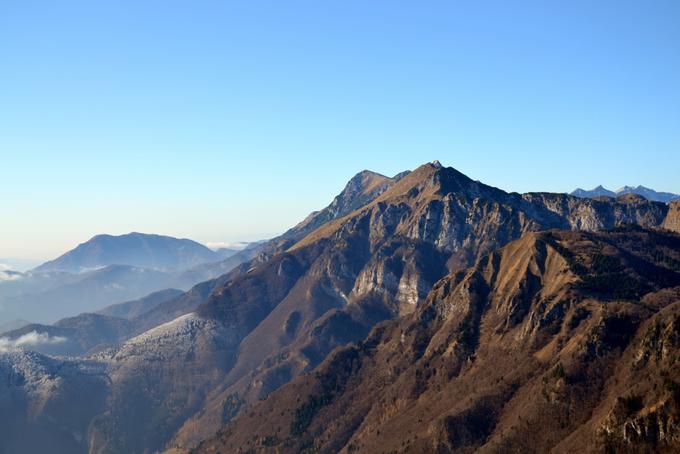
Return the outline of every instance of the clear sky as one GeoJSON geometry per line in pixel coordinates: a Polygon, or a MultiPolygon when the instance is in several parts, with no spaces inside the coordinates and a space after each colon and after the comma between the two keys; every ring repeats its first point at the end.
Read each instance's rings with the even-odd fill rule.
{"type": "Polygon", "coordinates": [[[489,184],[513,191],[569,191],[577,187],[643,185],[680,193],[680,3],[676,0],[455,1],[337,0],[322,1],[82,0],[0,0],[0,257],[50,258],[99,233],[152,232],[192,238],[203,242],[247,240],[275,235],[303,218],[309,211],[325,206],[353,174],[365,168],[391,175],[435,158],[489,184]]]}

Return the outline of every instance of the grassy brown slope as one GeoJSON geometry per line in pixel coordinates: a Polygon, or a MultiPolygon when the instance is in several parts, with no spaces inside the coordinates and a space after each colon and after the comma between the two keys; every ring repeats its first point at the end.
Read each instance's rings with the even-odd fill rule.
{"type": "Polygon", "coordinates": [[[425,304],[410,316],[378,326],[364,342],[335,352],[313,373],[296,380],[240,416],[216,438],[202,444],[196,452],[547,452],[653,452],[672,452],[680,447],[679,390],[680,374],[680,236],[634,229],[623,229],[605,234],[559,233],[532,234],[479,261],[474,268],[447,277],[436,285],[425,304]]]}

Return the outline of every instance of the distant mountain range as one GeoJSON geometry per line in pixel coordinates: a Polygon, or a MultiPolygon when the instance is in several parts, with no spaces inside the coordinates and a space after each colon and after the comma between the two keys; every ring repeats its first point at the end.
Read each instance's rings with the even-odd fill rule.
{"type": "Polygon", "coordinates": [[[641,186],[634,187],[626,186],[616,191],[608,190],[601,185],[591,190],[584,190],[579,188],[572,192],[571,195],[583,198],[610,197],[615,198],[627,194],[634,194],[642,196],[648,200],[666,203],[680,199],[680,195],[666,192],[658,192],[652,189],[641,186]]]}
{"type": "Polygon", "coordinates": [[[62,319],[51,325],[24,322],[19,320],[5,326],[15,326],[4,331],[0,331],[0,337],[5,339],[4,342],[9,344],[22,342],[30,349],[43,354],[73,356],[95,353],[104,349],[114,347],[149,328],[170,320],[175,317],[172,311],[155,311],[154,315],[149,315],[152,310],[163,304],[169,304],[173,300],[181,300],[184,292],[172,288],[150,294],[143,298],[109,306],[95,313],[85,313],[62,319]]]}
{"type": "Polygon", "coordinates": [[[15,319],[6,322],[0,323],[0,335],[3,333],[14,330],[19,329],[25,326],[30,324],[30,322],[25,320],[19,319],[15,319]]]}
{"type": "Polygon", "coordinates": [[[108,305],[142,297],[152,292],[170,288],[177,288],[186,291],[196,284],[223,275],[241,263],[255,258],[264,242],[238,244],[240,250],[230,251],[214,251],[194,241],[150,234],[131,233],[122,236],[98,235],[58,258],[43,264],[32,270],[21,273],[4,267],[0,268],[0,323],[6,323],[16,319],[24,319],[42,323],[50,323],[65,317],[84,312],[94,312],[108,305]]]}
{"type": "Polygon", "coordinates": [[[105,267],[82,273],[54,272],[27,272],[13,279],[0,282],[0,322],[6,322],[15,319],[23,319],[45,323],[52,322],[66,316],[88,311],[94,311],[110,304],[125,301],[143,296],[155,291],[173,286],[175,275],[162,271],[125,265],[110,265],[105,267]]]}

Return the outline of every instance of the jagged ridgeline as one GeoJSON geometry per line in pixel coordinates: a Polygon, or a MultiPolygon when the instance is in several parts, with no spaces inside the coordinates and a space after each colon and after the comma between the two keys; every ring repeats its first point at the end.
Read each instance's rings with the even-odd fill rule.
{"type": "MultiPolygon", "coordinates": [[[[255,258],[171,301],[154,306],[152,320],[172,321],[152,328],[114,348],[86,357],[107,372],[107,381],[94,387],[107,397],[75,425],[51,424],[58,412],[30,426],[45,439],[78,438],[66,452],[141,453],[173,448],[189,449],[227,426],[226,432],[201,448],[233,452],[236,446],[265,450],[271,445],[288,452],[317,447],[322,453],[341,449],[365,451],[374,441],[360,431],[371,407],[385,424],[375,444],[402,430],[392,417],[407,415],[428,392],[451,390],[451,394],[435,395],[450,412],[432,409],[449,422],[425,415],[415,418],[409,436],[399,432],[397,452],[424,440],[437,441],[436,449],[477,449],[502,426],[501,414],[528,377],[542,367],[558,367],[551,358],[572,342],[564,322],[582,330],[622,304],[635,305],[674,282],[675,235],[651,230],[636,231],[640,241],[659,241],[642,255],[634,246],[608,245],[608,234],[571,234],[635,225],[646,229],[675,228],[678,207],[634,197],[595,200],[548,193],[515,194],[486,185],[434,162],[390,178],[370,172],[360,172],[328,207],[312,215],[282,236],[260,247],[255,258]],[[375,371],[387,390],[347,400],[343,397],[352,383],[362,385],[366,361],[380,363],[383,357],[367,358],[384,343],[392,346],[395,364],[375,371]],[[498,361],[498,373],[489,374],[489,381],[458,381],[468,370],[483,366],[484,351],[489,364],[498,361]],[[499,416],[487,426],[463,429],[459,421],[477,420],[488,411],[499,416]],[[350,342],[362,343],[327,360],[331,351],[350,342]],[[572,242],[600,248],[599,256],[573,246],[572,242]],[[332,419],[342,402],[348,403],[345,418],[332,419]],[[609,292],[612,283],[625,283],[619,294],[609,292]],[[382,333],[398,329],[400,334],[383,341],[382,333]],[[486,396],[480,408],[470,400],[479,395],[486,396]],[[500,318],[489,331],[488,313],[500,318]],[[309,371],[304,380],[276,390],[309,371]],[[404,380],[408,387],[391,386],[391,380],[404,380]],[[441,305],[440,299],[468,301],[441,305]],[[261,430],[256,427],[251,415],[259,415],[261,430]],[[535,234],[555,228],[564,233],[535,234]],[[517,364],[517,377],[508,370],[517,364]]],[[[561,389],[578,374],[565,352],[553,387],[561,389]]],[[[567,420],[555,436],[565,438],[575,423],[567,420]]],[[[593,362],[593,370],[602,371],[618,362],[593,362]]],[[[614,321],[604,323],[601,336],[615,335],[607,330],[614,321]]],[[[36,405],[33,396],[18,407],[36,405]]],[[[43,394],[47,408],[55,396],[43,394]]],[[[32,395],[20,385],[15,392],[32,395]]],[[[640,313],[638,324],[649,315],[640,313]]]]}

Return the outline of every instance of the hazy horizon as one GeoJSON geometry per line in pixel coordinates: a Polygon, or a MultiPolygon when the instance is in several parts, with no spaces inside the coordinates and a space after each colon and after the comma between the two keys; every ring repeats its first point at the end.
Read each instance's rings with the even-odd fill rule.
{"type": "MultiPolygon", "coordinates": [[[[135,232],[147,234],[155,234],[173,237],[190,239],[198,242],[214,250],[223,247],[230,247],[245,242],[251,242],[270,239],[281,234],[286,230],[296,224],[313,211],[319,210],[331,202],[333,197],[341,191],[341,186],[333,193],[328,195],[327,200],[320,205],[309,209],[305,212],[300,214],[287,225],[276,231],[269,232],[247,233],[241,235],[217,237],[194,236],[179,234],[172,231],[154,230],[142,230],[135,228],[128,230],[104,230],[87,233],[81,238],[77,239],[74,235],[64,237],[64,242],[49,248],[43,255],[19,255],[5,254],[0,257],[0,265],[5,264],[9,261],[16,260],[25,262],[24,266],[16,266],[12,268],[20,271],[31,268],[30,263],[37,265],[45,261],[53,259],[74,248],[79,244],[86,242],[96,235],[105,234],[117,236],[135,232]]],[[[606,189],[615,190],[621,189],[624,185],[608,187],[604,185],[606,189]]],[[[544,191],[540,188],[520,192],[539,191],[544,191]]],[[[384,173],[390,177],[400,172],[384,173]]],[[[572,192],[570,190],[562,191],[545,191],[548,192],[572,192]]],[[[592,189],[596,186],[588,186],[581,189],[592,189]]],[[[483,183],[495,186],[489,182],[482,179],[483,183]]],[[[656,187],[651,186],[653,190],[664,191],[656,187]]],[[[671,192],[680,193],[680,191],[666,191],[671,192]]],[[[348,175],[347,180],[352,177],[348,175]]],[[[444,163],[446,167],[451,167],[444,163]]]]}
{"type": "Polygon", "coordinates": [[[435,159],[489,185],[516,192],[536,191],[569,192],[579,187],[642,185],[661,191],[680,193],[677,171],[680,166],[680,61],[679,3],[675,2],[566,2],[559,4],[469,4],[392,2],[388,5],[353,1],[322,4],[298,1],[293,8],[279,2],[120,2],[101,4],[83,1],[28,1],[6,3],[0,9],[1,95],[0,123],[1,193],[6,215],[0,225],[0,256],[50,260],[96,234],[138,231],[190,238],[199,242],[246,241],[275,236],[329,203],[355,173],[366,168],[389,176],[435,159]]]}

